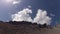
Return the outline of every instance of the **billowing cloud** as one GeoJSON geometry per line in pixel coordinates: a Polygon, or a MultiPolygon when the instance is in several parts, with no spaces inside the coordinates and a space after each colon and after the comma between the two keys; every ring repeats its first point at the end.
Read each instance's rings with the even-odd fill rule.
{"type": "Polygon", "coordinates": [[[44,23],[49,24],[50,24],[51,19],[48,15],[47,17],[47,11],[45,11],[38,9],[36,16],[33,21],[36,22],[38,23],[36,24],[46,24],[44,23]]]}
{"type": "Polygon", "coordinates": [[[47,15],[47,11],[45,11],[38,9],[37,13],[34,19],[32,19],[30,15],[32,12],[32,10],[28,8],[24,9],[23,10],[18,12],[18,13],[12,15],[12,21],[28,21],[33,23],[42,24],[42,25],[46,23],[48,26],[51,22],[51,18],[48,16],[47,15]]]}
{"type": "Polygon", "coordinates": [[[18,12],[18,13],[12,15],[12,21],[28,21],[32,22],[32,20],[29,14],[33,13],[31,12],[33,11],[27,8],[26,9],[22,9],[24,10],[18,12]]]}

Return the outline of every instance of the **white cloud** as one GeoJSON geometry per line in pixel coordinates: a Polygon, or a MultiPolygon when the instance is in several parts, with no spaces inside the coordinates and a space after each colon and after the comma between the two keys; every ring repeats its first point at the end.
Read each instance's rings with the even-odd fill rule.
{"type": "Polygon", "coordinates": [[[34,22],[37,22],[37,24],[44,24],[47,23],[45,24],[50,24],[51,19],[48,15],[47,17],[47,11],[45,11],[38,9],[36,16],[34,19],[34,22]]]}
{"type": "Polygon", "coordinates": [[[42,25],[46,23],[48,26],[51,22],[51,18],[48,16],[47,15],[47,11],[45,11],[38,9],[37,13],[34,19],[33,20],[29,14],[33,13],[32,12],[32,10],[28,8],[25,9],[23,9],[23,10],[18,12],[18,13],[12,15],[12,21],[28,21],[33,23],[42,24],[42,25]]]}
{"type": "Polygon", "coordinates": [[[31,12],[33,11],[27,8],[26,9],[22,9],[24,10],[18,12],[18,13],[12,15],[12,20],[15,21],[30,21],[31,23],[32,20],[29,14],[33,13],[31,12]]]}
{"type": "Polygon", "coordinates": [[[15,4],[19,4],[21,2],[19,1],[15,1],[11,2],[15,5],[15,4]]]}

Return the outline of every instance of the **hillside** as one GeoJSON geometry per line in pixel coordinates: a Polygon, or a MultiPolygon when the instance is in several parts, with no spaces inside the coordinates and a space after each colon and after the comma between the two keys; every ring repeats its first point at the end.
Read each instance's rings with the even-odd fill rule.
{"type": "Polygon", "coordinates": [[[17,21],[11,22],[13,21],[8,22],[4,22],[0,21],[0,34],[60,34],[60,29],[55,27],[52,27],[48,25],[44,24],[44,25],[33,23],[33,24],[30,22],[23,21],[21,22],[15,22],[17,21]]]}

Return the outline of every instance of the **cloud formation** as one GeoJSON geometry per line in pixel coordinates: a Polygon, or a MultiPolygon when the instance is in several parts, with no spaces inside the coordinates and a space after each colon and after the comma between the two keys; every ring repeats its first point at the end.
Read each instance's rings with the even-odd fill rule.
{"type": "Polygon", "coordinates": [[[23,9],[23,10],[18,12],[18,13],[12,15],[12,21],[28,21],[33,23],[42,24],[42,25],[46,23],[48,25],[50,25],[51,21],[52,17],[51,19],[48,15],[47,17],[47,11],[45,11],[38,9],[37,13],[34,19],[31,18],[30,14],[32,14],[32,10],[28,8],[27,8],[23,9]]]}
{"type": "Polygon", "coordinates": [[[18,13],[12,15],[12,21],[27,21],[32,22],[31,16],[29,14],[33,13],[31,12],[33,11],[27,8],[26,9],[22,9],[24,10],[18,12],[18,13]]]}
{"type": "Polygon", "coordinates": [[[14,6],[15,4],[19,4],[21,2],[19,1],[13,1],[14,6]]]}
{"type": "Polygon", "coordinates": [[[33,21],[36,22],[38,23],[36,24],[46,24],[44,23],[49,24],[50,24],[51,19],[48,15],[47,17],[47,11],[45,11],[38,9],[36,16],[33,21]]]}

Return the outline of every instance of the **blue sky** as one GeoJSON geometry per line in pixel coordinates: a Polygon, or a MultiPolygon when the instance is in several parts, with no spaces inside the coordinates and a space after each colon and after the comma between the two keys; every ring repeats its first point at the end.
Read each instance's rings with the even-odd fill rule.
{"type": "Polygon", "coordinates": [[[0,20],[3,21],[11,20],[11,15],[23,9],[29,7],[27,6],[31,6],[31,8],[33,12],[32,16],[31,14],[32,18],[34,18],[37,10],[38,9],[46,10],[48,14],[48,16],[52,17],[52,26],[54,24],[55,26],[55,24],[60,22],[60,0],[16,0],[18,1],[22,1],[20,3],[15,5],[15,4],[6,3],[4,0],[0,0],[0,20]]]}

